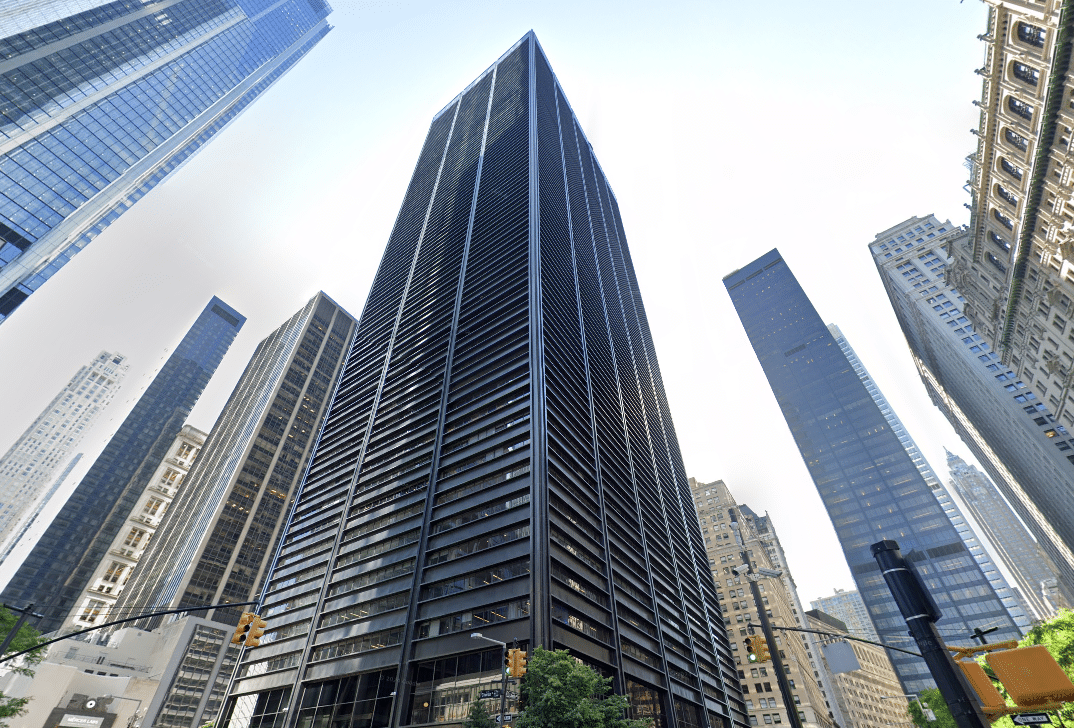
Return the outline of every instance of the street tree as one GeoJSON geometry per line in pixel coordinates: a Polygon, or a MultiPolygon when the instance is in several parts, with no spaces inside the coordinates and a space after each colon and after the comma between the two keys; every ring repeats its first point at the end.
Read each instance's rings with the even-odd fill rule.
{"type": "Polygon", "coordinates": [[[468,716],[464,723],[464,728],[496,728],[498,724],[489,713],[485,702],[480,700],[476,700],[471,703],[468,716]]]}
{"type": "MultiPolygon", "coordinates": [[[[29,625],[24,623],[3,654],[8,655],[35,647],[42,642],[39,633],[29,625]]],[[[0,692],[0,728],[8,728],[7,719],[25,714],[30,698],[16,698],[7,696],[0,692]]],[[[11,669],[19,675],[33,676],[33,667],[43,659],[44,647],[22,657],[20,662],[11,669]]],[[[14,629],[18,618],[6,608],[0,607],[0,641],[14,629]]]]}
{"type": "Polygon", "coordinates": [[[918,700],[909,701],[908,712],[913,723],[920,728],[956,728],[956,724],[939,690],[931,688],[920,691],[918,700]],[[936,722],[929,721],[924,714],[920,702],[925,703],[934,713],[936,717],[936,722]]]}
{"type": "Polygon", "coordinates": [[[611,694],[611,678],[603,678],[594,670],[575,659],[565,650],[546,650],[538,646],[530,655],[526,675],[521,679],[520,694],[523,713],[514,723],[515,728],[651,728],[651,721],[625,718],[625,713],[629,703],[624,696],[611,694]]]}

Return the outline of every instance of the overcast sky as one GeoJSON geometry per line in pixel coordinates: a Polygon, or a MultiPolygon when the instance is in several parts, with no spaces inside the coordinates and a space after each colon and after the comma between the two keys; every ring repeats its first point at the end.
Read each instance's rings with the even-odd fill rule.
{"type": "MultiPolygon", "coordinates": [[[[777,246],[825,320],[838,324],[937,472],[946,479],[943,446],[974,461],[925,394],[868,252],[875,234],[913,215],[935,214],[958,225],[968,222],[965,156],[975,150],[976,107],[986,7],[976,0],[704,2],[370,2],[335,0],[331,34],[201,153],[97,238],[0,327],[0,381],[5,382],[0,429],[0,452],[5,451],[78,368],[103,348],[129,355],[132,367],[123,390],[82,444],[85,457],[50,508],[55,512],[210,297],[215,293],[249,319],[190,418],[190,424],[208,431],[258,343],[321,288],[356,316],[360,313],[431,118],[529,29],[534,29],[618,197],[688,473],[705,482],[723,478],[739,501],[773,517],[804,601],[854,586],[826,514],[721,282],[723,276],[777,246]]],[[[15,564],[0,570],[2,584],[15,564]]]]}

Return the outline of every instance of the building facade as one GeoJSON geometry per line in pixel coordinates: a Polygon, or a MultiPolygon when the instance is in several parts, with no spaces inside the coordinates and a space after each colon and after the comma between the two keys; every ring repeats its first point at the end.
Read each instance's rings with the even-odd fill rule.
{"type": "Polygon", "coordinates": [[[232,627],[189,615],[150,632],[126,627],[100,641],[87,637],[66,640],[49,648],[31,676],[9,672],[0,679],[0,689],[9,697],[32,697],[26,714],[17,719],[15,726],[79,725],[106,728],[111,720],[114,726],[169,728],[199,728],[219,713],[220,701],[231,675],[237,650],[231,647],[232,627]],[[216,687],[211,691],[204,690],[206,684],[216,687]]]}
{"type": "Polygon", "coordinates": [[[349,358],[269,582],[261,613],[269,620],[271,642],[245,652],[222,723],[232,727],[371,720],[371,725],[462,724],[470,702],[501,687],[502,648],[470,634],[527,647],[563,648],[612,677],[615,690],[630,697],[631,715],[673,728],[747,723],[707,561],[615,197],[532,32],[528,34],[435,116],[366,304],[349,358]]]}
{"type": "Polygon", "coordinates": [[[889,426],[904,448],[969,552],[980,567],[995,593],[1023,633],[1028,631],[1031,619],[1027,615],[1028,610],[1018,593],[1012,590],[1006,579],[994,563],[979,537],[943,485],[870,375],[845,337],[837,326],[830,324],[828,329],[880,410],[889,426]]]}
{"type": "Polygon", "coordinates": [[[77,453],[68,463],[61,473],[55,478],[47,490],[39,496],[16,526],[14,531],[0,549],[0,564],[4,563],[24,537],[33,529],[46,505],[58,491],[82,458],[83,453],[77,453]]]}
{"type": "MultiPolygon", "coordinates": [[[[805,463],[828,512],[852,574],[881,640],[897,646],[905,636],[906,625],[871,553],[870,545],[886,539],[896,540],[923,576],[944,615],[937,625],[943,635],[963,639],[976,627],[999,627],[996,639],[1018,639],[1021,633],[885,417],[777,250],[773,250],[724,278],[724,282],[805,463]]],[[[906,693],[935,686],[922,659],[894,652],[891,658],[906,693]]]]}
{"type": "Polygon", "coordinates": [[[770,663],[750,664],[745,640],[751,633],[747,624],[760,624],[748,581],[731,571],[734,566],[743,563],[741,555],[744,550],[755,567],[783,570],[783,577],[759,578],[758,585],[764,606],[773,626],[805,627],[801,605],[788,568],[782,560],[782,549],[767,516],[758,516],[745,506],[738,505],[724,482],[700,483],[690,477],[690,484],[719,598],[724,614],[724,624],[736,661],[751,725],[793,724],[787,710],[795,710],[805,728],[832,728],[844,724],[836,706],[827,697],[823,683],[828,677],[819,661],[812,634],[775,631],[777,644],[769,649],[780,650],[791,686],[794,705],[785,705],[775,677],[775,667],[770,663]],[[743,544],[736,540],[731,524],[735,508],[743,544]]]}
{"type": "Polygon", "coordinates": [[[3,19],[0,41],[0,220],[0,322],[127,209],[192,156],[308,52],[330,29],[326,19],[331,9],[321,0],[179,0],[160,7],[121,1],[81,4],[52,0],[14,8],[3,19]]]}
{"type": "Polygon", "coordinates": [[[1048,619],[1056,615],[1058,608],[1070,606],[1064,598],[1057,603],[1049,595],[1053,581],[1058,587],[1059,577],[1057,569],[1030,534],[992,482],[986,475],[948,451],[947,460],[950,476],[950,484],[989,539],[1006,569],[1013,575],[1024,599],[1036,620],[1048,619]]]}
{"type": "Polygon", "coordinates": [[[933,402],[947,418],[1058,569],[1061,583],[1068,594],[1074,582],[1074,527],[1067,519],[1074,510],[1069,493],[1074,492],[1074,473],[1066,457],[1074,441],[1051,409],[1012,367],[1007,366],[969,318],[968,304],[956,279],[965,282],[967,277],[952,274],[952,261],[971,241],[970,233],[930,216],[911,218],[877,235],[869,248],[920,375],[933,402]]]}
{"type": "Polygon", "coordinates": [[[106,555],[97,566],[83,592],[76,601],[76,609],[69,614],[61,629],[80,630],[109,621],[112,609],[157,531],[162,519],[182,486],[185,478],[205,442],[206,434],[189,425],[185,425],[148,481],[145,489],[129,513],[126,525],[121,529],[109,547],[106,555]]]}
{"type": "Polygon", "coordinates": [[[836,588],[833,595],[819,598],[810,602],[811,609],[821,611],[840,620],[848,634],[876,642],[880,641],[861,596],[856,590],[844,590],[836,588]]]}
{"type": "Polygon", "coordinates": [[[114,397],[127,372],[129,365],[121,354],[102,351],[91,362],[80,369],[11,447],[0,459],[0,544],[9,544],[24,522],[32,517],[34,506],[76,449],[84,434],[114,397]]]}
{"type": "MultiPolygon", "coordinates": [[[[260,593],[334,387],[338,379],[357,321],[322,292],[260,343],[213,428],[199,461],[132,577],[128,589],[117,605],[118,610],[159,610],[256,600],[260,593]]],[[[233,626],[249,607],[199,611],[199,616],[233,626]]],[[[161,617],[136,623],[147,630],[161,623],[161,617]]]]}
{"type": "MultiPolygon", "coordinates": [[[[837,636],[819,638],[823,646],[841,641],[850,646],[861,669],[833,674],[831,691],[846,719],[845,728],[886,728],[899,727],[908,728],[913,725],[907,710],[908,704],[898,678],[886,652],[883,648],[851,640],[842,640],[837,636]]],[[[807,614],[809,628],[837,635],[850,635],[847,626],[838,619],[819,610],[810,610],[807,614]]],[[[824,664],[829,664],[822,647],[820,658],[824,664]]]]}
{"type": "Polygon", "coordinates": [[[246,319],[220,299],[213,297],[161,368],[1,594],[4,603],[19,605],[34,604],[43,617],[36,626],[42,632],[52,632],[64,623],[120,532],[126,527],[131,514],[182,428],[191,410],[246,319]]]}

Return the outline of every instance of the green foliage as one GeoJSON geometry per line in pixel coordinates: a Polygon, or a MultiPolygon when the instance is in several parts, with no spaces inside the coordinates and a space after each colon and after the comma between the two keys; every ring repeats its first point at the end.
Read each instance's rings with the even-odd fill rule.
{"type": "MultiPolygon", "coordinates": [[[[5,719],[16,717],[25,713],[30,698],[14,698],[6,696],[0,693],[0,728],[7,728],[8,724],[5,719]]],[[[8,655],[35,647],[42,642],[38,632],[28,625],[24,624],[4,654],[8,655]]],[[[44,648],[23,656],[23,663],[12,670],[26,676],[33,676],[33,671],[30,666],[38,664],[44,658],[44,648]]],[[[0,640],[4,639],[14,627],[18,618],[8,610],[0,607],[0,640]]]]}
{"type": "Polygon", "coordinates": [[[918,700],[911,700],[907,712],[914,724],[920,728],[956,728],[956,724],[939,690],[934,688],[930,688],[919,692],[920,700],[927,704],[937,717],[935,722],[927,720],[918,700]]]}
{"type": "Polygon", "coordinates": [[[611,679],[602,677],[591,668],[580,663],[565,650],[548,650],[538,647],[530,653],[526,674],[521,681],[520,694],[524,712],[514,723],[515,728],[651,728],[651,721],[628,719],[624,717],[629,702],[624,696],[610,694],[611,679]]]}
{"type": "MultiPolygon", "coordinates": [[[[1074,680],[1074,612],[1067,609],[1061,609],[1056,617],[1036,623],[1030,631],[1019,643],[1019,647],[1026,647],[1038,645],[1044,645],[1067,675],[1074,680]]],[[[1061,724],[1071,725],[1074,720],[1074,704],[1067,704],[1062,707],[1059,712],[1061,724]]],[[[1016,728],[1010,717],[1005,716],[993,722],[994,728],[1016,728]]],[[[1009,704],[1013,704],[1006,691],[996,682],[997,687],[1009,704]]],[[[982,657],[977,660],[986,667],[986,672],[992,673],[982,657]]]]}
{"type": "Polygon", "coordinates": [[[488,711],[487,707],[483,701],[478,700],[471,703],[468,716],[464,724],[464,728],[496,728],[498,724],[491,716],[488,711]]]}

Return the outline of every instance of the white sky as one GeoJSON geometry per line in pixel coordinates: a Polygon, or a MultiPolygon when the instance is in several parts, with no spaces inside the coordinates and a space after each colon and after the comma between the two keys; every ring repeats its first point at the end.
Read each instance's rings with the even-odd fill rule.
{"type": "Polygon", "coordinates": [[[943,445],[974,462],[925,393],[867,250],[875,234],[913,215],[933,214],[961,225],[968,221],[965,156],[975,150],[976,107],[986,7],[975,0],[705,2],[363,2],[336,0],[332,32],[295,68],[184,168],[138,203],[0,326],[0,453],[10,445],[78,368],[103,348],[128,354],[132,368],[122,391],[80,448],[87,454],[59,497],[65,498],[209,298],[216,293],[249,319],[193,413],[189,424],[208,431],[259,341],[321,289],[359,315],[432,116],[528,30],[534,29],[618,196],[688,473],[704,482],[724,478],[738,501],[774,517],[804,603],[853,584],[825,512],[721,282],[721,277],[777,246],[826,321],[838,324],[939,475],[946,479],[943,445]]]}

